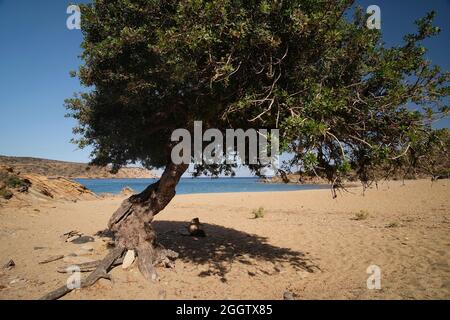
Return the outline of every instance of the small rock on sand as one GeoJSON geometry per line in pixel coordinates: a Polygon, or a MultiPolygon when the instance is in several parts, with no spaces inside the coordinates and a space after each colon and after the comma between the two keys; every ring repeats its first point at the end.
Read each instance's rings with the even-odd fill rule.
{"type": "Polygon", "coordinates": [[[135,254],[134,250],[128,250],[124,258],[122,266],[123,269],[127,269],[131,266],[135,259],[135,254]]]}
{"type": "Polygon", "coordinates": [[[285,291],[283,295],[283,299],[286,300],[295,300],[293,293],[289,291],[285,291]]]}
{"type": "Polygon", "coordinates": [[[9,270],[13,268],[14,266],[15,268],[15,262],[11,259],[5,264],[4,264],[3,268],[9,270]]]}
{"type": "Polygon", "coordinates": [[[26,279],[21,278],[17,277],[19,278],[16,278],[9,282],[9,284],[24,283],[26,282],[26,279]]]}
{"type": "Polygon", "coordinates": [[[80,236],[82,237],[78,237],[73,240],[69,240],[67,241],[76,244],[83,244],[89,242],[94,242],[95,239],[93,237],[87,236],[80,236]]]}
{"type": "Polygon", "coordinates": [[[135,193],[133,189],[127,186],[123,188],[120,193],[121,196],[129,196],[134,194],[135,193]]]}
{"type": "Polygon", "coordinates": [[[275,271],[281,274],[282,273],[286,273],[287,271],[280,265],[275,265],[274,268],[275,271]]]}

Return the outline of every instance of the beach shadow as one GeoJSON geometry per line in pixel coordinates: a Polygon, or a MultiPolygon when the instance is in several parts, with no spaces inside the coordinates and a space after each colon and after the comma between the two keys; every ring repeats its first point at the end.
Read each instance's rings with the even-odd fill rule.
{"type": "Polygon", "coordinates": [[[203,277],[215,275],[220,277],[221,281],[226,282],[226,275],[230,270],[233,262],[238,261],[241,263],[251,265],[258,265],[258,262],[270,262],[274,264],[287,264],[296,269],[300,269],[311,273],[321,269],[302,253],[288,248],[277,247],[272,245],[267,242],[267,238],[256,235],[217,225],[204,223],[203,227],[207,235],[205,238],[195,238],[187,235],[186,222],[168,221],[154,221],[152,224],[157,234],[158,242],[162,244],[165,248],[174,250],[180,254],[180,259],[186,262],[192,262],[196,264],[209,264],[209,271],[203,271],[198,275],[203,277]]]}

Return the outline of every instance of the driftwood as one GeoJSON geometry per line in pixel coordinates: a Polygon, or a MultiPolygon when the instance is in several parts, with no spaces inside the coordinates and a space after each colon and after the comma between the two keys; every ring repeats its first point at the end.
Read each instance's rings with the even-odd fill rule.
{"type": "MultiPolygon", "coordinates": [[[[157,281],[159,278],[154,267],[160,265],[169,268],[175,267],[172,261],[178,258],[179,254],[169,249],[166,249],[160,245],[158,245],[154,248],[146,248],[142,251],[138,251],[138,265],[139,269],[146,279],[153,281],[157,281]],[[150,252],[153,254],[145,256],[146,252],[150,252]]],[[[80,272],[92,272],[86,279],[81,281],[81,288],[87,288],[102,278],[111,280],[111,278],[108,272],[111,268],[122,264],[123,260],[123,253],[127,250],[123,247],[119,246],[111,250],[105,258],[101,260],[85,263],[78,265],[80,272]]],[[[73,290],[66,285],[64,285],[40,298],[40,300],[57,300],[73,290]]],[[[63,268],[58,268],[57,271],[61,273],[66,273],[70,272],[67,266],[63,268]]]]}
{"type": "MultiPolygon", "coordinates": [[[[95,270],[100,264],[103,260],[98,260],[96,261],[88,262],[76,265],[80,268],[80,272],[91,272],[95,270]]],[[[71,265],[67,265],[69,266],[62,267],[58,267],[57,270],[58,273],[71,273],[70,269],[71,265]]],[[[123,262],[123,257],[120,257],[115,260],[111,266],[111,267],[115,267],[121,265],[123,262]]]]}
{"type": "Polygon", "coordinates": [[[72,238],[81,237],[83,234],[80,232],[76,230],[74,230],[67,232],[60,236],[60,239],[63,241],[67,242],[72,238]]]}
{"type": "Polygon", "coordinates": [[[39,262],[39,264],[44,264],[59,260],[64,258],[64,255],[56,255],[58,256],[53,256],[48,258],[44,260],[39,262]]]}
{"type": "MultiPolygon", "coordinates": [[[[126,249],[122,247],[116,247],[109,252],[107,256],[103,259],[97,267],[86,279],[81,281],[81,288],[85,288],[90,286],[102,278],[111,279],[109,274],[107,273],[117,258],[121,256],[126,249]]],[[[69,288],[66,284],[40,298],[39,300],[54,300],[58,299],[62,297],[73,290],[75,288],[69,288]]]]}

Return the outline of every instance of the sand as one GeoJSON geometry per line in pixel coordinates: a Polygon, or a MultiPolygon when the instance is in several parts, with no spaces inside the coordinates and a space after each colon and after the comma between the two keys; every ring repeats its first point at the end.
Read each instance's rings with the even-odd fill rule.
{"type": "MultiPolygon", "coordinates": [[[[157,217],[154,224],[162,244],[180,253],[174,269],[157,268],[161,279],[159,283],[146,283],[134,264],[129,271],[116,266],[111,272],[113,281],[101,280],[90,288],[73,291],[62,299],[282,299],[285,291],[289,291],[298,299],[450,299],[450,180],[442,180],[432,183],[427,180],[385,182],[363,193],[362,188],[354,188],[333,200],[329,190],[294,191],[290,192],[180,195],[157,217]],[[197,216],[203,224],[208,237],[197,239],[185,235],[187,222],[197,216]],[[377,265],[381,272],[381,289],[367,289],[367,267],[377,265]],[[264,217],[254,220],[252,211],[260,207],[264,208],[264,217]]],[[[37,263],[51,256],[79,253],[82,246],[87,245],[64,242],[59,237],[64,233],[75,229],[89,236],[105,228],[110,216],[120,202],[120,197],[87,201],[44,203],[38,206],[23,208],[0,208],[0,260],[2,264],[12,258],[17,266],[9,270],[0,269],[0,299],[35,299],[65,283],[68,275],[55,272],[57,268],[68,264],[61,260],[42,265],[37,263]]],[[[104,240],[95,236],[94,241],[87,244],[94,249],[91,255],[84,255],[83,259],[99,259],[106,253],[104,240]]]]}

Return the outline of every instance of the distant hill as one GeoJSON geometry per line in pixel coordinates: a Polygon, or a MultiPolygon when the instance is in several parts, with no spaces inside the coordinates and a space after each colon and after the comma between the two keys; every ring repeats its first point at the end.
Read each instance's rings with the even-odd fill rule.
{"type": "Polygon", "coordinates": [[[49,177],[82,178],[155,178],[158,176],[151,171],[140,167],[128,167],[120,169],[116,175],[109,172],[110,168],[106,167],[92,166],[85,163],[79,163],[53,160],[28,157],[21,157],[1,156],[0,154],[0,165],[3,165],[13,167],[15,171],[26,173],[33,173],[49,177]]]}

